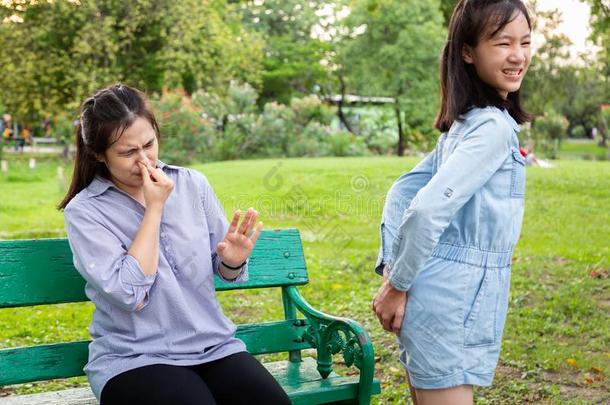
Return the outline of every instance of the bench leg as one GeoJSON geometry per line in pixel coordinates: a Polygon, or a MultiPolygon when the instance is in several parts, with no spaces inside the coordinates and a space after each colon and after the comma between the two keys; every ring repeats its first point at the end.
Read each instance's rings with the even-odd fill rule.
{"type": "MultiPolygon", "coordinates": [[[[289,296],[287,292],[285,286],[282,289],[282,297],[284,310],[285,320],[297,320],[297,311],[295,305],[289,296]]],[[[293,363],[299,363],[302,361],[301,352],[300,350],[289,351],[289,361],[293,363]]]]}

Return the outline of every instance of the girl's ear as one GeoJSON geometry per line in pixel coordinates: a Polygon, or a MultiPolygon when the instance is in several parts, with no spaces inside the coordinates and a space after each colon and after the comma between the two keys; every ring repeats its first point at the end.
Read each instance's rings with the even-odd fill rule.
{"type": "Polygon", "coordinates": [[[468,45],[465,44],[462,49],[462,57],[464,61],[468,64],[473,64],[474,62],[472,54],[472,48],[468,45]]]}

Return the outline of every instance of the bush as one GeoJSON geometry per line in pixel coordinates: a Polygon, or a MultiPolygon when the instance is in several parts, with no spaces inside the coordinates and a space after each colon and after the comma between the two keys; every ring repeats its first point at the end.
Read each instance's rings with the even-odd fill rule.
{"type": "Polygon", "coordinates": [[[562,115],[552,110],[542,115],[544,116],[537,117],[532,127],[532,134],[538,148],[542,149],[544,153],[552,159],[556,159],[561,141],[565,136],[569,123],[567,119],[562,115]]]}
{"type": "Polygon", "coordinates": [[[195,161],[205,161],[214,160],[212,146],[215,142],[215,134],[212,123],[203,119],[200,112],[192,105],[189,97],[183,91],[165,91],[160,97],[151,99],[151,103],[156,115],[161,131],[161,148],[160,155],[161,159],[171,164],[186,165],[195,161]]]}
{"type": "Polygon", "coordinates": [[[363,139],[348,132],[341,132],[332,134],[325,139],[326,143],[328,143],[330,150],[332,156],[364,156],[369,154],[363,139]]]}
{"type": "Polygon", "coordinates": [[[270,157],[281,157],[290,156],[289,146],[295,141],[296,131],[298,127],[295,114],[293,110],[287,106],[276,102],[269,102],[265,104],[262,112],[257,121],[257,126],[254,132],[254,136],[258,149],[260,155],[270,157]]]}
{"type": "Polygon", "coordinates": [[[578,125],[573,128],[572,129],[571,133],[572,137],[577,138],[583,138],[586,136],[586,132],[585,128],[581,125],[578,125]]]}
{"type": "Polygon", "coordinates": [[[324,140],[332,135],[332,131],[330,127],[317,122],[310,122],[305,127],[300,129],[295,135],[294,140],[289,146],[289,156],[300,156],[315,157],[332,155],[330,145],[324,140]]]}
{"type": "Polygon", "coordinates": [[[329,126],[331,123],[335,114],[335,108],[332,108],[325,104],[316,96],[311,95],[301,98],[295,98],[291,99],[290,106],[295,115],[295,123],[304,127],[311,122],[315,121],[323,125],[329,126]]]}

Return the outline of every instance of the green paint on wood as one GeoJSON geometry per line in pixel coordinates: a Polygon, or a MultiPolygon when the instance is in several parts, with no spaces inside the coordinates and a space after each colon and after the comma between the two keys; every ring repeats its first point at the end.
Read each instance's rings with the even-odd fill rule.
{"type": "MultiPolygon", "coordinates": [[[[359,376],[354,376],[343,377],[334,372],[329,375],[326,379],[322,379],[317,369],[317,363],[315,359],[311,358],[304,358],[302,363],[293,363],[284,361],[265,364],[265,366],[277,380],[287,393],[294,404],[316,404],[347,400],[358,398],[359,376]]],[[[376,378],[373,382],[373,394],[380,394],[380,383],[376,378]]]]}
{"type": "MultiPolygon", "coordinates": [[[[0,241],[0,307],[6,307],[87,301],[84,291],[84,281],[73,266],[71,252],[66,238],[33,240],[0,241]]],[[[217,290],[228,290],[306,284],[308,279],[299,232],[295,229],[263,230],[251,255],[249,266],[249,281],[245,283],[226,283],[216,276],[215,283],[217,290]]]]}
{"type": "MultiPolygon", "coordinates": [[[[13,348],[0,350],[0,386],[26,382],[70,377],[83,375],[83,368],[87,361],[88,353],[88,341],[66,343],[49,344],[27,347],[13,348]]],[[[236,336],[244,341],[250,353],[257,355],[307,349],[313,347],[300,339],[309,325],[305,319],[297,321],[284,321],[241,325],[237,327],[236,336]]]]}

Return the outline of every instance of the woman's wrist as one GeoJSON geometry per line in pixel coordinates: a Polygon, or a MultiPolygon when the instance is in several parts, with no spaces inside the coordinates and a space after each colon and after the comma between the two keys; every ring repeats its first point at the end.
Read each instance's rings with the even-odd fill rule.
{"type": "Polygon", "coordinates": [[[247,261],[244,261],[243,263],[236,265],[229,263],[221,259],[220,263],[221,263],[222,266],[230,270],[237,271],[241,271],[245,265],[246,265],[247,261]]]}

